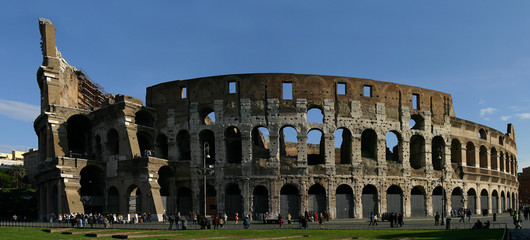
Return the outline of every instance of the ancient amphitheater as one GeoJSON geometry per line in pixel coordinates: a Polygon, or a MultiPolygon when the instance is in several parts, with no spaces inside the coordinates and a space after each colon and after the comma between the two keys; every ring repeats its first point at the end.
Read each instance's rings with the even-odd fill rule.
{"type": "Polygon", "coordinates": [[[145,104],[137,98],[121,95],[107,95],[82,72],[71,66],[62,58],[55,45],[55,27],[48,19],[40,19],[39,24],[42,37],[43,65],[38,69],[37,78],[42,97],[42,110],[34,125],[39,140],[40,172],[37,176],[40,198],[40,217],[47,217],[53,214],[80,212],[150,213],[159,220],[163,213],[202,213],[205,208],[208,215],[227,213],[230,219],[235,215],[267,213],[298,216],[299,212],[330,212],[332,218],[365,218],[371,213],[398,212],[408,216],[429,216],[442,211],[444,198],[446,210],[468,208],[479,214],[485,208],[492,214],[515,207],[518,200],[516,145],[513,126],[509,124],[505,133],[455,116],[450,94],[416,87],[359,78],[279,73],[225,75],[161,83],[147,88],[145,104]]]}

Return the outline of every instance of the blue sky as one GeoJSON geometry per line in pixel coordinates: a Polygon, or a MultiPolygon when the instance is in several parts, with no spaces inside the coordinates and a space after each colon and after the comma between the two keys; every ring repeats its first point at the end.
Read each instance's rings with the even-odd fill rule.
{"type": "Polygon", "coordinates": [[[530,1],[247,1],[4,1],[0,10],[0,19],[3,24],[0,41],[1,94],[0,99],[0,152],[7,152],[13,149],[24,151],[31,147],[37,147],[37,138],[33,129],[33,122],[39,111],[39,90],[36,80],[36,72],[42,61],[37,17],[48,18],[57,26],[57,46],[69,63],[85,71],[92,80],[103,86],[108,93],[119,93],[145,99],[145,87],[167,81],[222,74],[268,72],[282,72],[332,75],[367,78],[416,86],[451,93],[457,117],[483,124],[505,132],[507,123],[514,123],[518,148],[519,170],[530,165],[530,126],[530,82],[530,1]]]}

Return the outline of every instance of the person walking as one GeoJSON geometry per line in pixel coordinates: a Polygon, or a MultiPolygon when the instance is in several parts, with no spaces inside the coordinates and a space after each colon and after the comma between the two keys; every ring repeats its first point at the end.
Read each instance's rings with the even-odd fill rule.
{"type": "Polygon", "coordinates": [[[378,225],[377,222],[378,218],[377,214],[374,214],[373,223],[376,227],[378,225]]]}
{"type": "Polygon", "coordinates": [[[281,216],[280,217],[279,221],[280,229],[283,228],[284,220],[281,216]]]}
{"type": "Polygon", "coordinates": [[[370,220],[369,226],[373,226],[374,220],[374,215],[372,211],[370,214],[370,218],[369,216],[370,220]]]}
{"type": "Polygon", "coordinates": [[[292,217],[290,213],[288,213],[287,218],[288,224],[291,224],[292,217]]]}
{"type": "Polygon", "coordinates": [[[438,212],[437,211],[434,217],[435,222],[435,226],[440,224],[439,223],[440,216],[438,212]]]}
{"type": "Polygon", "coordinates": [[[513,222],[515,226],[515,229],[520,229],[523,227],[520,224],[519,214],[516,210],[513,215],[513,222]]]}
{"type": "Polygon", "coordinates": [[[235,220],[234,218],[235,221],[236,226],[237,225],[239,220],[238,213],[235,214],[235,220]]]}
{"type": "Polygon", "coordinates": [[[173,228],[173,226],[175,219],[173,215],[174,214],[170,214],[169,218],[168,219],[170,224],[168,230],[172,230],[173,228]]]}
{"type": "Polygon", "coordinates": [[[403,219],[403,215],[401,212],[398,217],[398,221],[399,227],[402,227],[404,223],[403,219]]]}
{"type": "Polygon", "coordinates": [[[319,223],[320,229],[323,229],[323,215],[321,212],[320,215],[318,219],[319,223]]]}
{"type": "Polygon", "coordinates": [[[468,218],[468,223],[471,223],[471,216],[472,214],[470,209],[468,209],[466,213],[466,214],[468,218]]]}

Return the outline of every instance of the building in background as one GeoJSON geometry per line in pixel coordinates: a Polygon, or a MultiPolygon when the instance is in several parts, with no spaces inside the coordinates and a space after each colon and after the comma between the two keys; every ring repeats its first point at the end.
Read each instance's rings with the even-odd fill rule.
{"type": "Polygon", "coordinates": [[[40,163],[39,158],[39,154],[38,150],[31,148],[27,152],[23,154],[24,160],[24,167],[26,170],[26,175],[30,183],[35,183],[35,176],[38,171],[38,168],[40,163]]]}
{"type": "Polygon", "coordinates": [[[518,173],[519,188],[520,202],[522,204],[526,206],[530,206],[530,167],[522,168],[522,172],[518,173]]]}
{"type": "Polygon", "coordinates": [[[24,164],[24,160],[23,153],[25,152],[17,151],[14,150],[10,153],[0,153],[0,168],[8,169],[9,168],[13,165],[22,165],[24,164]]]}

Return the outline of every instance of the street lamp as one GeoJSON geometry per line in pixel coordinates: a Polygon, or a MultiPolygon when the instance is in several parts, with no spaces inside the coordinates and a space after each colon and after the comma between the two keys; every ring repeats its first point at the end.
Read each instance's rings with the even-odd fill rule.
{"type": "Polygon", "coordinates": [[[206,177],[214,174],[214,170],[212,165],[206,165],[206,161],[207,157],[208,159],[210,158],[209,151],[209,146],[208,142],[204,142],[203,149],[203,167],[198,169],[197,171],[198,175],[202,175],[203,177],[203,208],[204,206],[203,212],[203,216],[206,217],[207,201],[207,196],[206,192],[207,188],[206,181],[206,177]]]}
{"type": "MultiPolygon", "coordinates": [[[[441,225],[445,225],[445,210],[446,212],[445,202],[446,198],[445,197],[445,190],[444,185],[445,175],[447,168],[446,164],[444,163],[443,163],[441,180],[442,192],[442,208],[441,225]]],[[[442,147],[439,148],[439,153],[438,158],[441,164],[443,160],[442,156],[443,152],[442,147]]]]}

